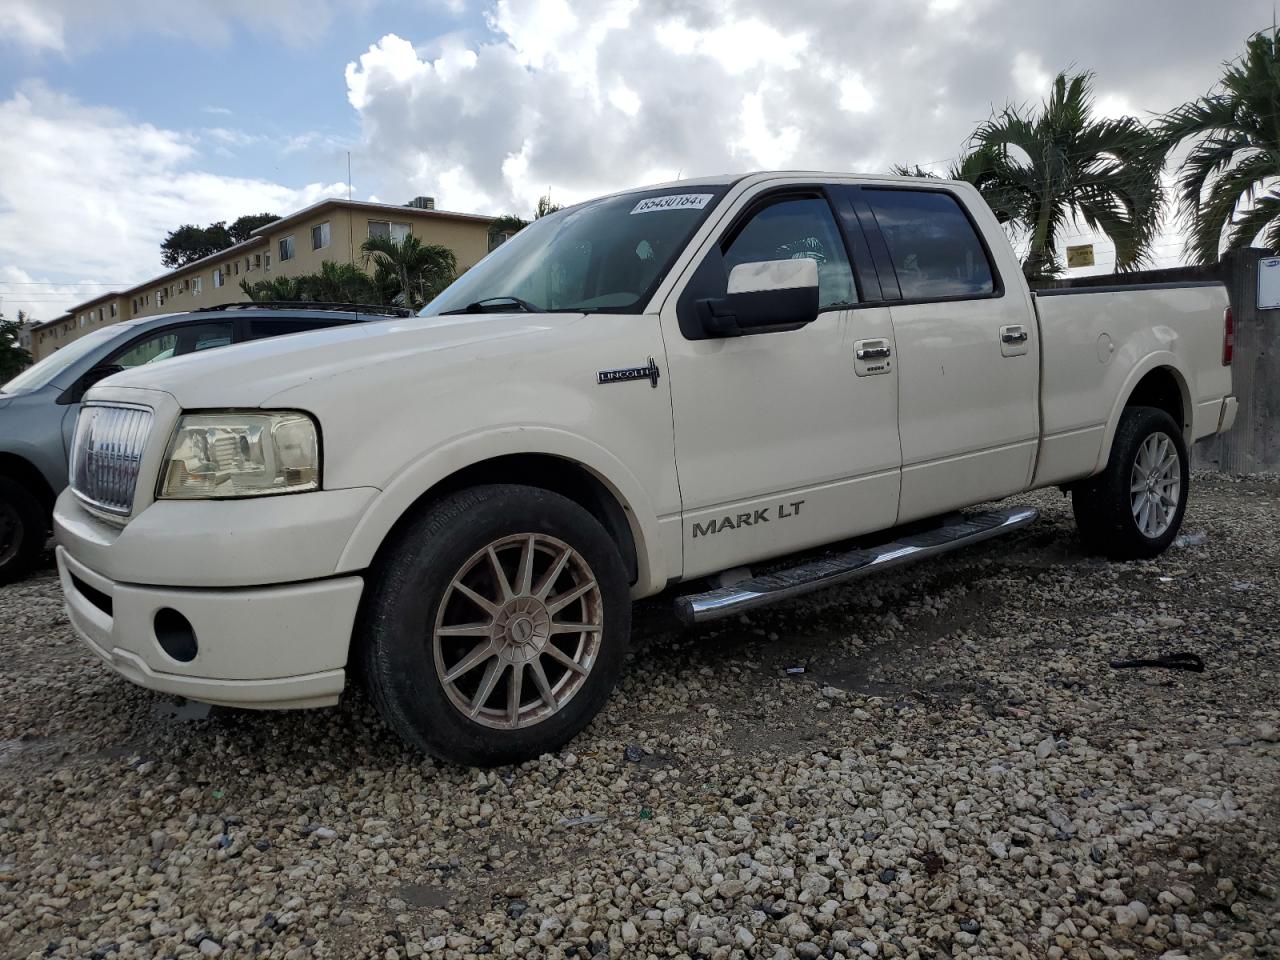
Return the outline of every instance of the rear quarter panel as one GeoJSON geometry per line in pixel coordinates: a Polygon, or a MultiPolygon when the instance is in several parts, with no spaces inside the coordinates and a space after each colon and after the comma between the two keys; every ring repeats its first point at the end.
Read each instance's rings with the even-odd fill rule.
{"type": "Polygon", "coordinates": [[[1225,288],[1219,284],[1138,287],[1130,290],[1080,288],[1066,292],[1043,292],[1036,297],[1043,345],[1043,441],[1035,478],[1036,487],[1059,483],[1097,473],[1105,464],[1118,418],[1135,386],[1150,371],[1165,366],[1173,371],[1183,393],[1184,435],[1188,443],[1214,432],[1221,400],[1231,391],[1230,367],[1221,366],[1222,316],[1228,302],[1225,288]]]}

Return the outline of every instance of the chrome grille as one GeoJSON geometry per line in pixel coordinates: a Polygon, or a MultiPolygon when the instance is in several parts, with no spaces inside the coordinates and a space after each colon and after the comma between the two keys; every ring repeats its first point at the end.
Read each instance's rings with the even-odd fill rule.
{"type": "Polygon", "coordinates": [[[141,461],[152,423],[152,411],[141,407],[100,404],[84,404],[79,415],[70,460],[70,483],[76,494],[89,505],[112,514],[126,516],[131,512],[141,461]]]}

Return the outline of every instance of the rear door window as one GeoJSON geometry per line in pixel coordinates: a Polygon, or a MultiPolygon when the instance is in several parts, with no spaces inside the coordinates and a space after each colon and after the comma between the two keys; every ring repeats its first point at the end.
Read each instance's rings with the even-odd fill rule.
{"type": "Polygon", "coordinates": [[[282,318],[253,318],[248,321],[247,340],[254,340],[270,338],[317,329],[345,325],[342,321],[331,318],[326,319],[312,318],[286,317],[282,318]]]}
{"type": "Polygon", "coordinates": [[[973,225],[954,196],[942,191],[865,188],[862,193],[870,205],[889,252],[903,299],[910,301],[985,297],[994,295],[996,288],[993,271],[985,249],[973,225]]]}
{"type": "Polygon", "coordinates": [[[151,335],[131,344],[122,352],[108,359],[103,365],[116,366],[127,369],[173,356],[176,349],[178,340],[176,330],[169,329],[151,335]]]}
{"type": "Polygon", "coordinates": [[[179,354],[201,351],[229,345],[233,339],[233,324],[229,323],[205,324],[192,327],[184,328],[179,340],[179,354]]]}

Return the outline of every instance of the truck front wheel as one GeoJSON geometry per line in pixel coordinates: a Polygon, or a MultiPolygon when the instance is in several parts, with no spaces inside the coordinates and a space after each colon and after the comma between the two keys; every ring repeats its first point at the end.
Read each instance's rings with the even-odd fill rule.
{"type": "Polygon", "coordinates": [[[1185,510],[1189,486],[1189,460],[1182,432],[1169,414],[1157,408],[1131,407],[1123,410],[1105,471],[1075,486],[1072,491],[1073,510],[1079,531],[1088,549],[1117,560],[1148,559],[1161,554],[1176,538],[1185,510]]]}
{"type": "Polygon", "coordinates": [[[623,565],[614,542],[593,515],[569,499],[535,487],[492,485],[468,489],[434,503],[398,531],[371,577],[361,644],[364,673],[374,703],[386,722],[409,744],[444,760],[470,765],[517,763],[559,748],[585,727],[604,705],[621,672],[630,632],[630,597],[623,565]]]}

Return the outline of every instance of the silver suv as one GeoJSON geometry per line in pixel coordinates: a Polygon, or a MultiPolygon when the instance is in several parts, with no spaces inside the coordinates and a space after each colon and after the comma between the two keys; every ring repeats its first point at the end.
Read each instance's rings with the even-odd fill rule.
{"type": "Polygon", "coordinates": [[[123,370],[213,348],[360,321],[405,316],[409,312],[395,307],[371,307],[348,304],[249,303],[229,305],[122,322],[86,334],[0,386],[0,585],[22,577],[37,560],[47,540],[54,500],[67,483],[67,456],[83,394],[98,381],[123,370]]]}

